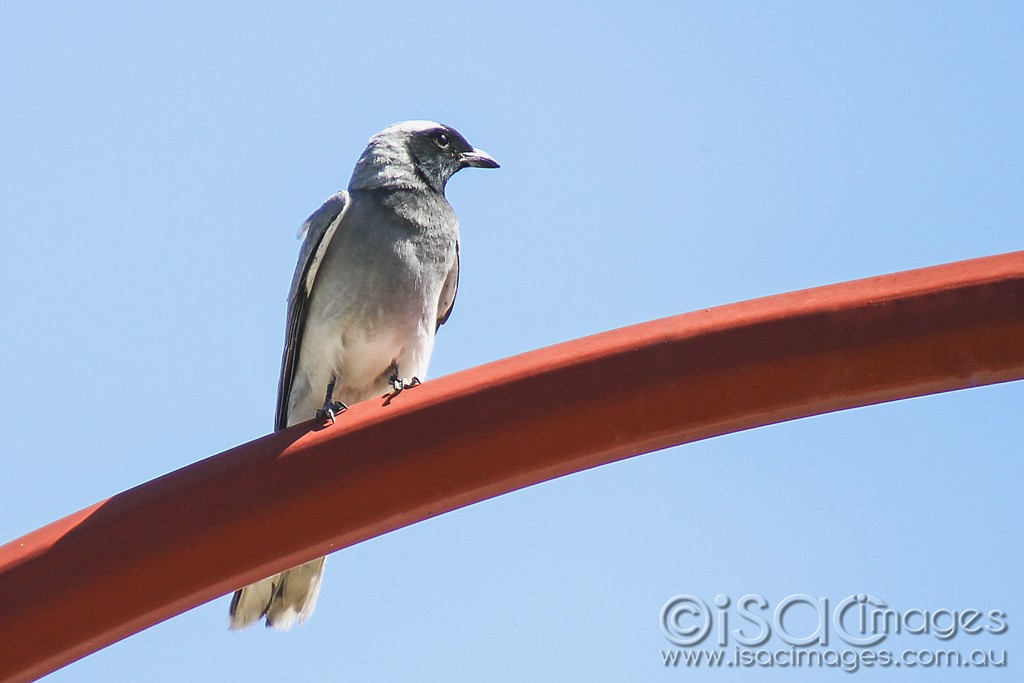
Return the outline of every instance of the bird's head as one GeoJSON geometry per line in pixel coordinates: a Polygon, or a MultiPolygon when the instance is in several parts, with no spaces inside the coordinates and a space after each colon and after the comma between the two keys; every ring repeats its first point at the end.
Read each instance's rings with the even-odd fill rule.
{"type": "Polygon", "coordinates": [[[420,189],[425,185],[443,195],[447,181],[458,171],[465,167],[499,168],[498,162],[485,152],[475,148],[454,128],[432,121],[408,121],[392,125],[372,137],[355,167],[349,188],[355,190],[385,187],[420,189]]]}

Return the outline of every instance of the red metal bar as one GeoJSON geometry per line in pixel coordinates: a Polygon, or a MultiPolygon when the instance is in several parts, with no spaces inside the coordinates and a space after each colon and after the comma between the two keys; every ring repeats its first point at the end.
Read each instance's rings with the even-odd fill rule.
{"type": "Polygon", "coordinates": [[[0,548],[0,681],[23,681],[38,677],[129,635],[250,582],[312,558],[447,511],[552,478],[657,449],[789,419],[902,398],[1024,378],[1024,251],[769,297],[663,319],[546,348],[431,381],[402,394],[387,407],[375,400],[352,407],[331,428],[306,423],[222,453],[117,495],[0,548]]]}

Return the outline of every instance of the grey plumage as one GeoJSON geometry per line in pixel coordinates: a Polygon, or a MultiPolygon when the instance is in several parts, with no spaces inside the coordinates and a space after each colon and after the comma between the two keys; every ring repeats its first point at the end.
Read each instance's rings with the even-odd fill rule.
{"type": "MultiPolygon", "coordinates": [[[[432,121],[410,121],[390,126],[372,138],[355,166],[347,191],[336,192],[300,228],[303,241],[288,300],[288,316],[276,415],[277,430],[308,419],[327,406],[328,385],[334,383],[331,399],[349,404],[381,395],[413,378],[424,379],[438,328],[449,318],[456,295],[459,273],[459,225],[444,193],[446,182],[464,167],[496,168],[499,164],[487,154],[474,148],[454,129],[432,121]]],[[[316,603],[324,566],[323,557],[236,591],[230,607],[230,628],[242,629],[265,617],[267,626],[285,630],[308,619],[316,603]]]]}

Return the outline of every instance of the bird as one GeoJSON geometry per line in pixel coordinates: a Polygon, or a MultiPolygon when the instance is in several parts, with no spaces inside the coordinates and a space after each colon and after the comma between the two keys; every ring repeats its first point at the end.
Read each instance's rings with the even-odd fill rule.
{"type": "MultiPolygon", "coordinates": [[[[332,421],[351,404],[377,396],[395,394],[425,378],[437,331],[450,317],[459,284],[459,222],[445,195],[446,184],[461,168],[499,168],[497,160],[473,146],[455,128],[433,121],[414,120],[393,124],[372,137],[356,163],[347,188],[332,195],[302,224],[298,234],[303,240],[288,299],[287,321],[276,408],[276,431],[315,417],[332,421]]],[[[326,560],[322,557],[235,591],[229,608],[229,629],[239,631],[265,618],[266,627],[285,631],[307,620],[314,611],[326,560]]]]}

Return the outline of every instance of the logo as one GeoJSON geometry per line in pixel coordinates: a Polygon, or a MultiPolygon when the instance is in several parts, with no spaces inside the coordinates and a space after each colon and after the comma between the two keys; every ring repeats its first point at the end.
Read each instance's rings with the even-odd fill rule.
{"type": "Polygon", "coordinates": [[[726,594],[716,595],[710,604],[696,595],[680,594],[666,601],[660,612],[660,628],[667,642],[681,649],[662,651],[665,666],[710,667],[838,667],[851,672],[863,667],[1006,667],[1007,650],[979,649],[964,651],[934,647],[955,639],[1002,635],[1008,631],[1008,614],[1001,609],[898,608],[867,592],[848,596],[837,601],[798,592],[774,601],[753,592],[734,600],[726,594]],[[896,638],[927,644],[927,648],[882,649],[877,646],[896,638]]]}

